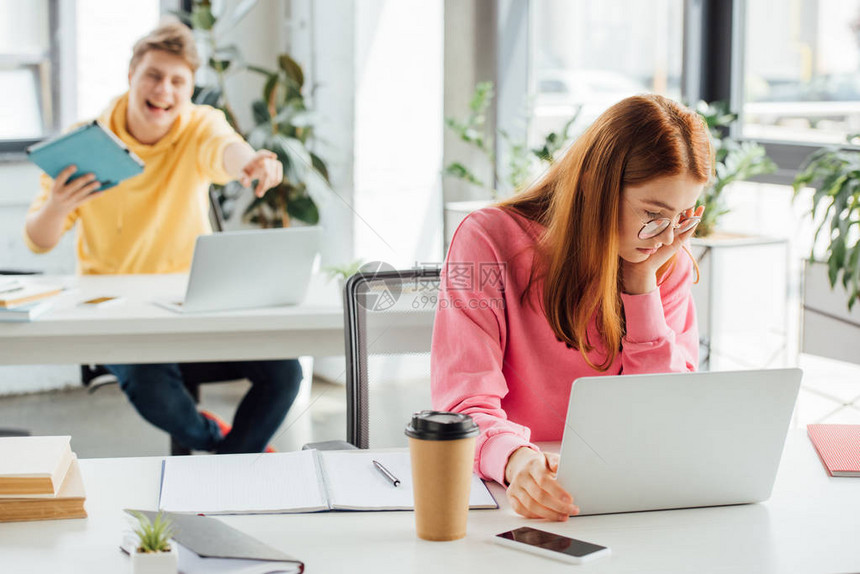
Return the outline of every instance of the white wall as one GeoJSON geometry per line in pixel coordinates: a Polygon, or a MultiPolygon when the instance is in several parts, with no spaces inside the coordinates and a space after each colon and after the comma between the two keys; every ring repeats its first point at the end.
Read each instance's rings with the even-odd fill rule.
{"type": "Polygon", "coordinates": [[[364,259],[385,261],[396,267],[409,267],[416,263],[441,261],[442,230],[441,188],[443,109],[443,0],[369,0],[356,5],[356,82],[355,251],[364,259]]]}
{"type": "Polygon", "coordinates": [[[351,0],[294,0],[290,5],[290,12],[283,31],[290,52],[295,60],[303,66],[309,106],[317,112],[313,150],[326,162],[334,193],[318,201],[322,225],[325,231],[322,249],[322,266],[346,264],[355,258],[353,239],[354,219],[354,163],[356,151],[354,137],[355,121],[355,53],[354,48],[356,3],[351,0]]]}
{"type": "MultiPolygon", "coordinates": [[[[246,63],[272,70],[277,70],[277,55],[285,51],[285,42],[281,35],[284,19],[284,0],[260,0],[236,27],[226,33],[220,41],[224,45],[235,44],[239,49],[246,63]]],[[[241,129],[247,133],[253,126],[251,106],[253,101],[261,98],[266,78],[260,74],[248,72],[240,72],[227,78],[227,93],[241,129]]],[[[225,0],[222,19],[239,4],[240,0],[225,0]]]]}
{"type": "Polygon", "coordinates": [[[346,263],[354,259],[383,260],[399,267],[441,259],[441,186],[440,181],[442,138],[443,0],[372,0],[357,2],[346,0],[294,0],[290,6],[290,16],[286,32],[292,55],[305,67],[306,82],[313,84],[311,103],[318,115],[316,151],[327,161],[335,193],[320,209],[327,236],[323,252],[323,265],[346,263]]]}

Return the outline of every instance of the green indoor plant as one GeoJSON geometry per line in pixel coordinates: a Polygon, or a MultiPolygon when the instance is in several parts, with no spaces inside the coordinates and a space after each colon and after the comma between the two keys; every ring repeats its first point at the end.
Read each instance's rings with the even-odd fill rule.
{"type": "Polygon", "coordinates": [[[541,168],[552,163],[557,153],[570,142],[570,131],[578,116],[578,110],[567,122],[560,133],[552,132],[545,136],[544,140],[537,148],[530,148],[524,143],[516,141],[504,130],[497,130],[499,138],[505,141],[509,149],[507,167],[504,176],[501,175],[495,152],[495,139],[492,134],[487,134],[487,115],[494,97],[494,86],[492,82],[482,82],[477,84],[469,104],[469,113],[461,119],[449,117],[445,119],[446,126],[462,141],[478,151],[492,169],[492,181],[485,181],[475,174],[475,170],[460,162],[452,162],[445,166],[443,175],[461,180],[488,191],[493,202],[503,198],[496,183],[501,183],[509,189],[518,190],[529,181],[530,177],[541,168]]]}
{"type": "MultiPolygon", "coordinates": [[[[233,127],[256,149],[267,149],[276,153],[283,166],[284,178],[281,185],[268,191],[263,198],[254,198],[243,211],[243,220],[261,227],[287,227],[293,219],[314,225],[319,222],[319,211],[314,196],[321,198],[330,187],[326,163],[309,148],[313,137],[313,115],[307,105],[304,93],[304,76],[301,66],[286,54],[278,55],[276,70],[245,64],[237,45],[222,45],[220,38],[233,27],[257,4],[259,0],[243,0],[225,17],[214,14],[211,0],[193,0],[192,13],[177,13],[194,30],[204,58],[205,70],[197,78],[204,83],[196,87],[193,99],[195,103],[209,105],[221,109],[233,127]],[[259,73],[267,78],[260,98],[252,104],[254,126],[248,131],[241,129],[226,90],[227,79],[248,72],[259,73]]],[[[249,192],[233,181],[226,186],[215,186],[217,198],[224,214],[229,219],[239,198],[249,192]]]]}
{"type": "Polygon", "coordinates": [[[350,277],[359,271],[361,267],[364,263],[364,259],[357,259],[346,264],[329,266],[322,269],[326,273],[329,280],[337,279],[340,281],[345,281],[350,277]]]}
{"type": "Polygon", "coordinates": [[[135,574],[164,574],[177,572],[177,552],[176,545],[170,543],[174,530],[171,520],[159,512],[152,521],[145,515],[137,511],[131,511],[137,522],[134,531],[136,538],[136,547],[132,557],[133,570],[135,574]]]}
{"type": "Polygon", "coordinates": [[[720,217],[728,212],[722,193],[725,187],[734,182],[746,180],[753,176],[774,172],[777,166],[766,154],[765,148],[757,143],[749,141],[739,142],[729,136],[729,127],[738,119],[738,115],[730,111],[727,102],[708,103],[701,100],[696,106],[696,110],[706,123],[710,133],[716,161],[714,181],[706,188],[696,205],[705,205],[705,211],[695,233],[697,237],[707,237],[713,233],[720,217]]]}
{"type": "MultiPolygon", "coordinates": [[[[816,240],[824,230],[829,238],[822,261],[826,261],[830,286],[834,289],[839,281],[848,295],[847,305],[849,312],[860,295],[860,243],[857,236],[860,231],[860,152],[833,147],[818,150],[809,156],[801,168],[793,183],[795,197],[805,187],[814,187],[813,205],[810,214],[812,219],[821,218],[815,232],[816,240]]],[[[817,260],[813,251],[809,259],[817,260]]]]}

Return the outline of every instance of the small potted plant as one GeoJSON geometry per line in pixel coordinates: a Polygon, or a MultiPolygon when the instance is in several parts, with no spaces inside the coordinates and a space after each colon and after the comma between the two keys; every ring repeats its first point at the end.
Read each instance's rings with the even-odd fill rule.
{"type": "Polygon", "coordinates": [[[323,271],[327,274],[329,280],[337,279],[340,292],[342,293],[344,289],[346,280],[359,271],[364,262],[364,259],[357,259],[347,264],[324,267],[323,271]]]}
{"type": "MultiPolygon", "coordinates": [[[[817,226],[812,251],[805,265],[803,281],[803,314],[801,348],[803,352],[859,364],[856,345],[857,335],[860,330],[860,308],[855,305],[860,297],[860,242],[857,231],[860,224],[860,151],[828,146],[815,152],[805,161],[793,183],[795,198],[804,188],[811,187],[815,189],[809,216],[817,226]]],[[[859,142],[855,135],[848,143],[855,145],[859,142]]]]}
{"type": "Polygon", "coordinates": [[[176,574],[178,566],[176,545],[170,543],[174,531],[171,520],[159,513],[152,522],[146,515],[135,511],[133,515],[137,520],[137,524],[134,530],[137,540],[137,545],[132,556],[133,574],[176,574]]]}
{"type": "Polygon", "coordinates": [[[824,148],[813,153],[805,162],[793,183],[795,197],[804,187],[814,187],[813,205],[809,216],[815,221],[820,212],[824,212],[815,233],[816,240],[824,230],[829,240],[825,249],[825,258],[816,258],[814,253],[810,254],[810,261],[826,263],[828,279],[832,289],[841,283],[847,298],[847,309],[851,309],[860,295],[860,243],[855,229],[860,221],[860,152],[835,148],[824,148]]]}

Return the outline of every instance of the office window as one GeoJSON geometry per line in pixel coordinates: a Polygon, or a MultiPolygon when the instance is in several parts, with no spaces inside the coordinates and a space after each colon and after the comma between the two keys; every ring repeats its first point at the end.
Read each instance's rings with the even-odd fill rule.
{"type": "Polygon", "coordinates": [[[42,137],[53,129],[54,111],[52,96],[51,42],[49,0],[32,0],[25,2],[14,0],[0,0],[0,143],[5,150],[14,150],[42,137]]]}
{"type": "Polygon", "coordinates": [[[680,99],[683,37],[683,0],[660,0],[652,2],[637,0],[615,0],[611,2],[595,2],[588,0],[533,0],[531,20],[531,85],[533,118],[530,127],[530,140],[537,141],[551,131],[560,131],[578,108],[579,116],[573,127],[575,133],[582,130],[607,108],[621,99],[637,93],[652,92],[680,99]]]}
{"type": "Polygon", "coordinates": [[[764,140],[815,143],[844,143],[848,135],[860,132],[860,0],[746,0],[745,13],[743,115],[742,133],[744,137],[764,140]]]}
{"type": "Polygon", "coordinates": [[[96,117],[113,98],[127,90],[128,63],[134,41],[156,26],[160,17],[160,0],[121,2],[113,0],[79,0],[73,3],[65,3],[60,0],[0,0],[0,152],[21,152],[29,145],[68,127],[71,123],[96,117]]]}
{"type": "Polygon", "coordinates": [[[77,94],[76,119],[80,121],[96,117],[105,109],[111,99],[128,90],[128,66],[135,41],[157,26],[160,16],[159,0],[152,0],[129,2],[118,2],[114,0],[78,0],[76,8],[77,48],[77,94]]]}

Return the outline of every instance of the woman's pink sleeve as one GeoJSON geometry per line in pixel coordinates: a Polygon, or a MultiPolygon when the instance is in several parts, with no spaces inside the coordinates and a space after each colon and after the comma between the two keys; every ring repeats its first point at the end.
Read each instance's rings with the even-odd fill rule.
{"type": "Polygon", "coordinates": [[[621,295],[626,317],[626,335],[622,342],[622,374],[682,372],[696,371],[698,364],[698,332],[695,307],[691,290],[693,267],[691,259],[683,250],[677,256],[675,267],[657,290],[641,295],[621,295]]]}
{"type": "Polygon", "coordinates": [[[481,430],[476,444],[475,471],[481,476],[505,484],[504,473],[508,458],[513,451],[523,446],[535,447],[529,443],[530,429],[508,420],[500,402],[509,390],[502,369],[504,352],[507,339],[504,282],[507,278],[504,265],[489,234],[471,215],[460,226],[453,239],[443,270],[434,327],[431,356],[431,384],[433,409],[471,415],[481,430]]]}

